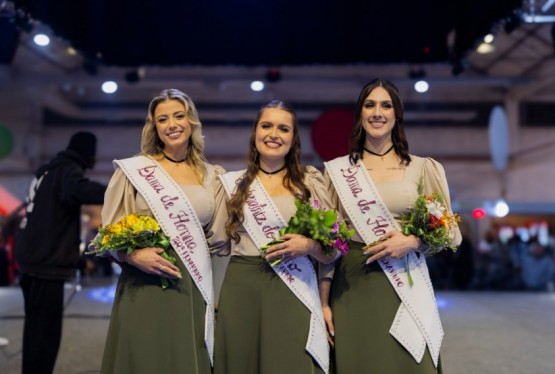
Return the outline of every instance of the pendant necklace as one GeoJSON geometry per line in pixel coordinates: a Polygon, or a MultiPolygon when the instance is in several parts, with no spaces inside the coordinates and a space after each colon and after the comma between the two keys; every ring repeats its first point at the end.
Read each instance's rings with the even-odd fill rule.
{"type": "Polygon", "coordinates": [[[162,153],[164,157],[165,158],[171,162],[176,163],[178,164],[183,162],[186,161],[186,158],[185,158],[181,160],[177,160],[173,159],[168,156],[162,151],[162,153]]]}
{"type": "Polygon", "coordinates": [[[373,155],[381,157],[381,158],[383,162],[383,157],[389,153],[394,149],[394,145],[393,144],[390,148],[383,153],[377,153],[370,150],[365,147],[364,146],[364,151],[365,151],[373,155]]]}
{"type": "Polygon", "coordinates": [[[259,166],[259,170],[265,174],[270,178],[273,177],[271,176],[280,172],[286,168],[285,164],[284,166],[279,169],[272,172],[267,171],[263,169],[263,168],[259,166]]]}

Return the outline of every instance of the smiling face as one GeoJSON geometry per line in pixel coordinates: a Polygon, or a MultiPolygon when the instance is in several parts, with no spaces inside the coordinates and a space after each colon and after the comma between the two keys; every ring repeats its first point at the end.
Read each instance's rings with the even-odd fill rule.
{"type": "Polygon", "coordinates": [[[186,114],[184,105],[179,100],[169,100],[158,103],[154,111],[154,118],[156,130],[159,138],[164,144],[164,148],[171,152],[177,152],[180,150],[186,150],[191,136],[192,130],[186,114]]]}
{"type": "Polygon", "coordinates": [[[257,150],[260,155],[260,162],[266,164],[273,164],[282,162],[291,148],[294,132],[293,116],[288,112],[284,110],[275,108],[264,109],[256,126],[255,137],[255,145],[257,150]]]}
{"type": "Polygon", "coordinates": [[[369,93],[362,105],[361,116],[362,125],[366,133],[367,140],[373,141],[378,140],[382,141],[386,140],[390,140],[392,131],[395,124],[395,111],[391,97],[387,91],[382,87],[378,86],[369,93]]]}

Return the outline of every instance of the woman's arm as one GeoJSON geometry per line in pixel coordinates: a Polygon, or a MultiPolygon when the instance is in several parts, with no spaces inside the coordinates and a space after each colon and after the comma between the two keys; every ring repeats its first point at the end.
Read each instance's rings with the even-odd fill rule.
{"type": "Polygon", "coordinates": [[[317,241],[298,234],[286,234],[280,238],[286,240],[282,243],[276,244],[268,249],[265,258],[267,261],[271,262],[280,258],[286,259],[294,258],[302,256],[309,255],[318,261],[325,264],[333,262],[339,257],[340,253],[336,250],[333,255],[329,255],[324,252],[321,244],[317,241]]]}
{"type": "Polygon", "coordinates": [[[379,259],[390,258],[401,259],[408,253],[411,251],[416,250],[420,247],[421,240],[414,235],[410,235],[406,236],[398,231],[392,231],[383,236],[383,238],[388,240],[381,241],[368,249],[363,253],[370,256],[365,263],[369,264],[379,259]]]}
{"type": "Polygon", "coordinates": [[[125,262],[146,273],[152,274],[168,278],[177,278],[181,279],[182,277],[181,273],[178,267],[162,257],[161,254],[165,251],[161,248],[144,248],[135,250],[128,254],[120,252],[116,254],[118,258],[121,262],[125,262]]]}
{"type": "Polygon", "coordinates": [[[333,316],[331,308],[329,304],[329,299],[331,288],[331,284],[332,280],[329,278],[320,278],[319,288],[320,298],[322,306],[323,315],[327,328],[328,341],[333,348],[334,345],[334,331],[333,316]]]}

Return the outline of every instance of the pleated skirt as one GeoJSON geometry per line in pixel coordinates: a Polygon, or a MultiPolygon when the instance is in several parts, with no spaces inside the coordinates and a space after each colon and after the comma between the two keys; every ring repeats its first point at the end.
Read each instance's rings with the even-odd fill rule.
{"type": "Polygon", "coordinates": [[[216,327],[214,374],[307,374],[323,372],[305,349],[310,325],[310,312],[294,295],[263,258],[256,256],[232,256],[225,275],[219,298],[216,327]]]}
{"type": "Polygon", "coordinates": [[[391,326],[401,302],[397,294],[377,262],[370,265],[364,264],[367,258],[362,251],[363,244],[352,242],[348,253],[338,261],[333,281],[330,300],[335,330],[335,348],[332,355],[332,366],[336,374],[368,373],[385,374],[429,374],[442,373],[440,363],[436,369],[427,348],[421,363],[417,363],[411,355],[389,332],[391,326]]]}
{"type": "Polygon", "coordinates": [[[181,269],[184,278],[164,291],[160,285],[160,278],[143,272],[125,263],[118,282],[101,368],[101,374],[128,374],[176,373],[207,374],[212,373],[208,352],[204,343],[204,332],[206,303],[182,263],[178,260],[178,265],[181,269]]]}

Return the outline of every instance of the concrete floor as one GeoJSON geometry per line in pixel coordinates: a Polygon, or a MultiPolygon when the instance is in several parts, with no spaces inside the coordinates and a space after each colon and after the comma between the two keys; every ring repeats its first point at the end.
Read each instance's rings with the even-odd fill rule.
{"type": "MultiPolygon", "coordinates": [[[[502,293],[480,292],[438,292],[437,297],[445,332],[441,355],[445,374],[465,374],[469,373],[486,374],[555,374],[555,293],[502,293]]],[[[62,341],[55,372],[61,374],[73,374],[98,373],[108,324],[114,288],[112,279],[95,280],[94,285],[85,286],[76,293],[72,284],[66,287],[67,304],[62,341]]],[[[20,373],[23,312],[21,291],[16,287],[2,287],[0,291],[0,336],[9,339],[9,345],[0,348],[0,374],[20,373]]]]}

